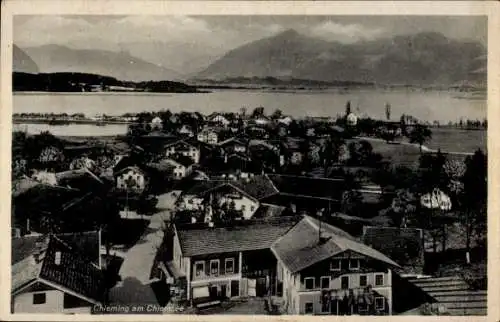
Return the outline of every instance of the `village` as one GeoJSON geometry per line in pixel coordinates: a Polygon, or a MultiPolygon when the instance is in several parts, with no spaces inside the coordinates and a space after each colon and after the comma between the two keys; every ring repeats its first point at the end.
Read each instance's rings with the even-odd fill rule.
{"type": "MultiPolygon", "coordinates": [[[[409,115],[392,116],[390,104],[385,105],[386,118],[378,120],[357,115],[348,101],[344,113],[336,117],[294,119],[278,110],[268,114],[264,107],[242,108],[239,113],[156,112],[122,116],[129,126],[125,136],[80,139],[57,137],[47,132],[35,135],[13,131],[12,156],[12,272],[11,309],[13,313],[78,313],[113,314],[113,307],[151,306],[151,313],[179,314],[358,315],[479,315],[487,313],[486,246],[487,155],[480,148],[467,154],[426,147],[435,129],[409,115]]],[[[487,127],[479,122],[475,127],[487,127]]]]}

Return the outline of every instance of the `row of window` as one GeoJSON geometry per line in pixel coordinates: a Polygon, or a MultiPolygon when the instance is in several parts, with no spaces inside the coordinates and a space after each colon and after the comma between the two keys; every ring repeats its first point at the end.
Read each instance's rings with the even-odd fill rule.
{"type": "MultiPolygon", "coordinates": [[[[340,304],[338,300],[331,303],[325,303],[321,307],[321,311],[324,313],[329,312],[338,315],[341,313],[345,314],[347,313],[352,314],[354,307],[352,306],[347,310],[351,312],[341,312],[346,310],[340,310],[340,304]]],[[[379,297],[375,297],[374,302],[374,306],[375,310],[380,311],[385,311],[385,298],[380,296],[379,297]]],[[[314,314],[314,304],[311,302],[306,302],[304,308],[305,314],[314,314]]],[[[362,312],[368,312],[370,306],[366,303],[358,303],[357,311],[361,313],[362,312]]]]}
{"type": "MultiPolygon", "coordinates": [[[[330,262],[330,271],[341,271],[342,267],[342,260],[340,259],[335,259],[330,262]]],[[[349,259],[349,263],[348,266],[350,270],[359,270],[360,268],[360,260],[358,259],[349,259]]]]}
{"type": "MultiPolygon", "coordinates": [[[[220,272],[219,271],[220,262],[219,258],[214,260],[210,260],[209,265],[210,270],[208,275],[211,276],[218,276],[220,272]]],[[[205,261],[199,261],[195,262],[195,276],[198,277],[204,276],[206,275],[205,268],[205,261]]],[[[230,274],[234,272],[234,258],[226,258],[224,262],[225,274],[230,274]]]]}
{"type": "MultiPolygon", "coordinates": [[[[305,289],[310,290],[318,288],[327,289],[331,288],[330,287],[331,276],[321,276],[319,285],[316,284],[316,277],[305,277],[304,279],[305,289]]],[[[348,289],[353,287],[352,284],[350,288],[350,276],[341,276],[341,289],[348,289]]],[[[384,274],[375,274],[375,286],[384,286],[384,274]]],[[[366,287],[368,284],[368,275],[359,275],[359,287],[366,287]]]]}

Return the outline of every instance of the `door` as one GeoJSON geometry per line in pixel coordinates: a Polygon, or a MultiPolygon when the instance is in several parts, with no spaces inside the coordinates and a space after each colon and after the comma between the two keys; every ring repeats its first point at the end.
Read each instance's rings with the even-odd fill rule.
{"type": "Polygon", "coordinates": [[[265,277],[261,278],[257,278],[256,283],[256,296],[260,296],[259,297],[268,295],[267,294],[267,278],[265,277]]]}
{"type": "Polygon", "coordinates": [[[239,281],[231,281],[231,297],[235,297],[239,296],[239,281]]]}
{"type": "Polygon", "coordinates": [[[227,285],[223,284],[222,286],[221,284],[221,290],[220,295],[221,299],[225,299],[227,296],[227,285]]]}
{"type": "Polygon", "coordinates": [[[248,279],[248,296],[256,296],[256,280],[254,279],[248,279]]]}

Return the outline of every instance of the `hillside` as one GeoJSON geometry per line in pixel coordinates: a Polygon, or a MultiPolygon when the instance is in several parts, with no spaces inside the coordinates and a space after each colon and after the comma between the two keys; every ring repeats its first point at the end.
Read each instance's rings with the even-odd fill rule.
{"type": "Polygon", "coordinates": [[[21,49],[15,45],[13,45],[13,72],[35,73],[39,73],[39,69],[37,65],[29,55],[27,54],[21,49]]]}
{"type": "Polygon", "coordinates": [[[143,81],[176,80],[181,79],[180,73],[146,61],[133,56],[125,52],[116,52],[101,50],[88,50],[74,49],[57,45],[44,45],[44,46],[24,48],[23,50],[28,54],[39,67],[39,72],[45,73],[66,72],[74,72],[105,75],[123,80],[134,81],[143,81]]]}
{"type": "Polygon", "coordinates": [[[451,84],[466,81],[472,78],[477,82],[478,74],[473,72],[485,67],[485,61],[477,58],[485,55],[486,51],[482,44],[449,39],[438,33],[427,33],[361,42],[350,44],[344,44],[325,41],[300,34],[294,30],[288,30],[275,36],[252,42],[232,50],[197,75],[197,79],[219,79],[241,77],[289,77],[322,81],[338,81],[371,82],[390,84],[403,84],[424,85],[451,84]]]}

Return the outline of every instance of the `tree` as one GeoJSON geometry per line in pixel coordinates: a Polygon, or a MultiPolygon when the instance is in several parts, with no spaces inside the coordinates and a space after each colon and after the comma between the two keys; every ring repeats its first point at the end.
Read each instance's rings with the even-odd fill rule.
{"type": "Polygon", "coordinates": [[[432,135],[432,134],[431,130],[427,127],[423,125],[419,124],[417,124],[413,130],[409,133],[409,138],[411,143],[416,143],[419,145],[420,153],[422,153],[422,146],[427,140],[431,139],[432,135]]]}
{"type": "Polygon", "coordinates": [[[463,178],[463,184],[464,184],[462,196],[463,213],[460,219],[465,228],[466,234],[466,246],[467,254],[470,250],[472,235],[480,236],[484,236],[486,231],[487,185],[487,157],[479,148],[472,157],[467,157],[465,162],[466,168],[463,178]]]}
{"type": "Polygon", "coordinates": [[[280,109],[276,109],[271,116],[271,118],[277,120],[275,119],[279,119],[282,118],[283,114],[281,110],[280,109]]]}
{"type": "Polygon", "coordinates": [[[351,102],[349,101],[347,101],[345,111],[345,116],[349,115],[351,112],[351,102]]]}
{"type": "Polygon", "coordinates": [[[362,201],[362,196],[360,192],[356,189],[352,189],[345,191],[342,196],[341,206],[342,212],[354,216],[359,216],[359,212],[362,201]]]}
{"type": "Polygon", "coordinates": [[[401,227],[406,227],[413,216],[417,208],[418,200],[414,193],[413,193],[408,189],[401,189],[396,192],[396,195],[393,200],[391,204],[391,210],[393,214],[393,225],[401,227]]]}
{"type": "Polygon", "coordinates": [[[387,121],[391,120],[390,119],[391,113],[391,105],[388,103],[386,103],[385,108],[385,112],[387,121]]]}
{"type": "Polygon", "coordinates": [[[255,118],[260,117],[264,115],[264,107],[260,106],[261,107],[257,107],[253,110],[252,114],[252,118],[255,118]]]}

